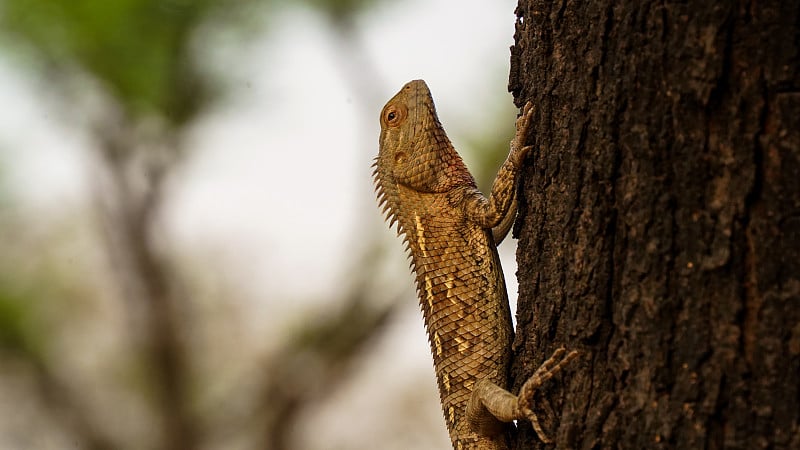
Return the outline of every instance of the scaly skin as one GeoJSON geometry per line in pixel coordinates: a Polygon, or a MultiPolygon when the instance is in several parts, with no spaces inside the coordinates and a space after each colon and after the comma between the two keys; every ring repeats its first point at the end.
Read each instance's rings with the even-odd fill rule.
{"type": "Polygon", "coordinates": [[[504,279],[495,244],[505,236],[516,212],[515,195],[520,165],[530,148],[523,146],[532,109],[529,103],[517,123],[517,132],[508,157],[498,173],[488,200],[477,189],[474,180],[450,142],[438,120],[432,98],[424,80],[408,82],[385,106],[381,114],[380,150],[374,167],[377,192],[391,226],[396,222],[410,252],[417,290],[432,352],[444,416],[454,449],[508,449],[511,443],[511,420],[527,417],[532,420],[542,439],[547,441],[530,409],[530,394],[577,354],[573,352],[556,363],[565,351],[559,349],[523,387],[520,398],[507,392],[513,333],[504,279]]]}

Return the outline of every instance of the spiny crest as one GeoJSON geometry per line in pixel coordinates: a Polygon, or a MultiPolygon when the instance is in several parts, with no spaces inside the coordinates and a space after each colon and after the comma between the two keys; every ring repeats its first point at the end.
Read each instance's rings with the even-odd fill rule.
{"type": "Polygon", "coordinates": [[[409,260],[409,268],[412,273],[416,273],[416,263],[412,255],[409,241],[409,237],[401,223],[398,219],[396,212],[392,207],[393,202],[389,200],[389,195],[383,185],[378,170],[376,157],[376,162],[372,166],[376,168],[373,173],[373,177],[379,208],[381,209],[386,221],[389,223],[390,228],[394,228],[396,223],[396,229],[398,236],[401,236],[404,250],[409,260]]]}
{"type": "Polygon", "coordinates": [[[379,158],[377,156],[372,166],[375,168],[372,175],[379,207],[387,222],[389,223],[390,228],[394,228],[395,224],[397,224],[397,235],[404,234],[401,223],[399,222],[395,211],[390,200],[379,172],[378,162],[379,158]]]}

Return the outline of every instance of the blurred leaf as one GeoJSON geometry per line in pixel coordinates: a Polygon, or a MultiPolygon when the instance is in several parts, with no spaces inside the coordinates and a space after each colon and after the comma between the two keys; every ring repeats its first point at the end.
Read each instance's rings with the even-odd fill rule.
{"type": "Polygon", "coordinates": [[[41,362],[43,355],[41,346],[42,341],[32,316],[32,312],[25,298],[12,292],[7,286],[0,285],[0,349],[15,354],[21,355],[30,360],[41,362]]]}
{"type": "Polygon", "coordinates": [[[378,4],[382,0],[304,0],[307,4],[321,12],[337,23],[347,23],[352,21],[357,15],[378,4]]]}

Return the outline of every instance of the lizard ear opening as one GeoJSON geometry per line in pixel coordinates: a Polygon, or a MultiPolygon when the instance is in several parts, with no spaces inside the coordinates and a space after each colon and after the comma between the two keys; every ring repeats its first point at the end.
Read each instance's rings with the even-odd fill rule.
{"type": "Polygon", "coordinates": [[[384,126],[393,128],[401,125],[404,121],[408,114],[407,107],[401,103],[397,104],[393,103],[386,106],[381,117],[381,121],[384,126]]]}

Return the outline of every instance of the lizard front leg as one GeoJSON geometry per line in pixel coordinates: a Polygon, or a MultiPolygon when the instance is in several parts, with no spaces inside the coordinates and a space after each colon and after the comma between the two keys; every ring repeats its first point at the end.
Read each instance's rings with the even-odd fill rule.
{"type": "Polygon", "coordinates": [[[558,348],[534,373],[521,388],[519,396],[515,396],[506,390],[491,382],[489,378],[483,378],[475,384],[472,394],[466,408],[466,416],[474,432],[486,436],[492,436],[498,428],[498,422],[510,422],[514,420],[528,419],[532,424],[534,429],[541,440],[546,443],[553,442],[542,429],[537,416],[532,409],[531,404],[534,391],[558,372],[567,364],[578,356],[578,352],[574,350],[564,356],[567,351],[563,348],[558,348]]]}
{"type": "MultiPolygon", "coordinates": [[[[529,126],[531,114],[533,110],[532,103],[528,102],[523,109],[523,112],[516,122],[516,131],[515,136],[511,143],[511,151],[509,157],[513,162],[517,172],[522,162],[532,148],[531,146],[524,146],[529,126]]],[[[512,194],[511,205],[498,225],[492,228],[492,233],[495,245],[499,245],[507,235],[514,223],[517,211],[517,194],[519,178],[518,174],[514,174],[515,181],[512,187],[512,194]]]]}
{"type": "MultiPolygon", "coordinates": [[[[502,430],[502,423],[522,419],[529,419],[542,442],[550,442],[539,423],[538,418],[531,408],[532,397],[535,390],[578,355],[575,350],[564,356],[565,351],[562,347],[556,351],[533,375],[522,387],[519,396],[515,396],[506,390],[492,382],[487,376],[476,383],[466,408],[466,416],[472,430],[483,436],[492,436],[502,430]]],[[[496,245],[505,237],[514,221],[516,213],[516,195],[520,169],[525,158],[533,147],[524,145],[528,131],[533,110],[532,104],[528,101],[516,123],[516,132],[510,146],[510,153],[497,175],[488,199],[475,190],[465,200],[465,211],[468,219],[486,229],[491,229],[496,245]]]]}
{"type": "Polygon", "coordinates": [[[516,120],[516,131],[514,139],[510,142],[510,151],[506,160],[499,170],[494,182],[488,199],[476,190],[466,199],[464,206],[468,219],[484,228],[491,229],[494,239],[495,245],[499,244],[505,237],[513,225],[517,210],[516,194],[521,166],[528,153],[532,150],[532,146],[524,146],[533,110],[532,102],[528,102],[524,107],[522,113],[516,120]]]}

